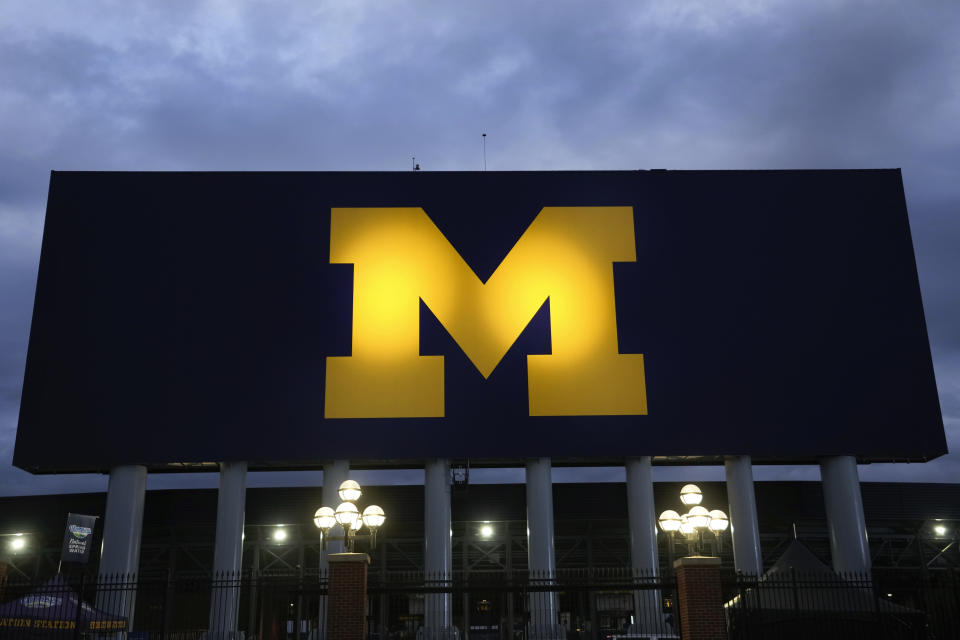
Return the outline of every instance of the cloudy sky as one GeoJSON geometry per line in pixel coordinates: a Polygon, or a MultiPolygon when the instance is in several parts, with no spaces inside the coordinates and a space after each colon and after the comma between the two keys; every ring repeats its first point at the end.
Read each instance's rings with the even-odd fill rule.
{"type": "MultiPolygon", "coordinates": [[[[933,353],[951,454],[926,465],[861,466],[862,479],[960,482],[960,4],[941,0],[847,2],[842,0],[593,2],[433,1],[174,2],[7,0],[0,4],[0,495],[103,489],[102,476],[34,477],[10,466],[50,170],[407,170],[414,155],[425,170],[473,170],[481,168],[480,132],[487,132],[487,167],[498,170],[671,168],[686,169],[901,167],[903,172],[933,353]]],[[[816,468],[760,468],[758,478],[819,478],[816,468]]],[[[317,474],[252,474],[251,484],[316,482],[317,474]]],[[[558,471],[557,480],[623,478],[618,470],[558,471]]],[[[657,478],[720,478],[718,469],[658,470],[657,478]]],[[[151,478],[151,486],[212,485],[214,477],[151,478]]],[[[361,481],[418,481],[423,475],[411,472],[389,477],[368,473],[361,481]]],[[[475,475],[476,479],[523,480],[520,470],[475,475]]]]}

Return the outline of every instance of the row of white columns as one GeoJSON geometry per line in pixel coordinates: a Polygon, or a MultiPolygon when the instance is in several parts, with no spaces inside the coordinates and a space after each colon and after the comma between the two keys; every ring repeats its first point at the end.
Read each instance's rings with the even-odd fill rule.
{"type": "MultiPolygon", "coordinates": [[[[867,572],[872,568],[855,457],[849,456],[825,457],[820,466],[834,570],[841,572],[867,572]]],[[[100,567],[101,575],[135,575],[138,566],[147,472],[144,466],[116,466],[110,473],[100,567]]],[[[750,456],[729,456],[725,464],[735,568],[742,573],[761,574],[763,567],[750,456]]],[[[425,569],[430,579],[449,580],[452,569],[450,485],[450,460],[436,459],[425,463],[425,569]]],[[[658,575],[657,526],[650,456],[626,461],[628,511],[633,569],[640,575],[658,575]]],[[[214,576],[238,576],[241,566],[247,468],[246,462],[221,463],[214,559],[214,576]]],[[[550,458],[529,459],[526,466],[528,546],[528,567],[534,575],[550,580],[555,574],[553,502],[550,458]]],[[[228,638],[235,636],[237,625],[236,589],[215,590],[209,628],[217,637],[228,638]]],[[[432,637],[442,638],[452,633],[451,596],[442,593],[427,600],[424,620],[431,629],[432,637]]],[[[530,631],[531,637],[551,638],[559,634],[556,598],[537,598],[531,605],[532,620],[539,621],[530,631]]],[[[349,476],[349,461],[335,461],[324,464],[323,504],[338,504],[338,485],[349,476]]],[[[125,599],[113,602],[110,608],[132,620],[134,592],[125,599]]],[[[637,601],[637,619],[645,619],[644,610],[658,606],[656,593],[650,593],[651,602],[637,601]]],[[[330,539],[327,546],[327,554],[343,551],[343,541],[330,539]]],[[[343,538],[333,530],[330,538],[343,538]]]]}

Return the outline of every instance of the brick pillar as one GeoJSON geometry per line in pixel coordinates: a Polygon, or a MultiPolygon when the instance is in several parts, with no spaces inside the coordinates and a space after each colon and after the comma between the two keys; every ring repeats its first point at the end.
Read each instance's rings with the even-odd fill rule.
{"type": "Polygon", "coordinates": [[[695,556],[680,558],[674,562],[677,577],[679,613],[683,640],[728,640],[725,615],[723,609],[720,574],[720,559],[716,557],[695,556]]]}
{"type": "Polygon", "coordinates": [[[366,632],[367,570],[370,559],[366,553],[340,553],[328,555],[330,570],[328,604],[327,636],[329,640],[364,640],[366,632]]]}

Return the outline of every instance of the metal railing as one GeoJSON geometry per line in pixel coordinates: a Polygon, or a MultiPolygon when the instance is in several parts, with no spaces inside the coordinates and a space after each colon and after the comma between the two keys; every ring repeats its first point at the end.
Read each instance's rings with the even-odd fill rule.
{"type": "MultiPolygon", "coordinates": [[[[523,571],[428,574],[421,572],[371,572],[367,587],[366,627],[369,640],[563,640],[663,639],[680,637],[676,582],[673,576],[656,576],[623,569],[560,570],[550,574],[523,571]]],[[[132,576],[57,577],[38,583],[11,579],[0,585],[0,639],[37,640],[54,636],[59,639],[134,640],[322,640],[327,637],[328,574],[307,576],[286,574],[229,575],[195,579],[136,579],[132,576]]],[[[954,572],[849,575],[784,571],[760,577],[727,575],[723,583],[729,640],[761,638],[852,638],[930,640],[960,638],[960,577],[954,572]]]]}
{"type": "MultiPolygon", "coordinates": [[[[404,639],[536,640],[613,638],[642,631],[647,638],[679,638],[671,608],[675,598],[675,584],[651,575],[641,575],[630,570],[563,570],[550,575],[527,572],[479,572],[432,575],[421,572],[375,573],[368,578],[366,633],[371,640],[404,639]]],[[[0,638],[35,638],[51,630],[62,631],[58,638],[120,638],[124,635],[141,640],[323,640],[326,636],[329,585],[326,573],[306,578],[296,575],[229,575],[200,579],[137,580],[132,576],[56,578],[40,583],[8,581],[0,594],[0,638]]]]}
{"type": "Polygon", "coordinates": [[[740,575],[724,585],[729,598],[725,604],[730,640],[749,640],[755,638],[822,638],[888,640],[934,640],[960,637],[960,584],[954,571],[933,577],[920,574],[887,576],[881,574],[803,573],[791,570],[759,577],[740,575]]]}
{"type": "Polygon", "coordinates": [[[552,574],[525,571],[452,573],[445,575],[416,572],[373,575],[367,590],[370,601],[368,623],[370,638],[468,638],[472,640],[584,640],[598,638],[679,638],[678,619],[672,613],[676,588],[675,582],[654,575],[619,569],[558,570],[552,574]]]}

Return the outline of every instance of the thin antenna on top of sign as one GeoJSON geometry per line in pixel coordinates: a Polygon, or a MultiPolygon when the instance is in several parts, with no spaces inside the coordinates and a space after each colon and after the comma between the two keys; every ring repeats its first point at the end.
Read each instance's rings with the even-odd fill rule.
{"type": "Polygon", "coordinates": [[[487,134],[482,132],[482,170],[485,171],[487,170],[486,153],[486,147],[485,143],[487,134]]]}
{"type": "Polygon", "coordinates": [[[418,163],[416,163],[416,161],[415,157],[412,157],[412,170],[415,171],[419,171],[420,167],[418,163]]]}

